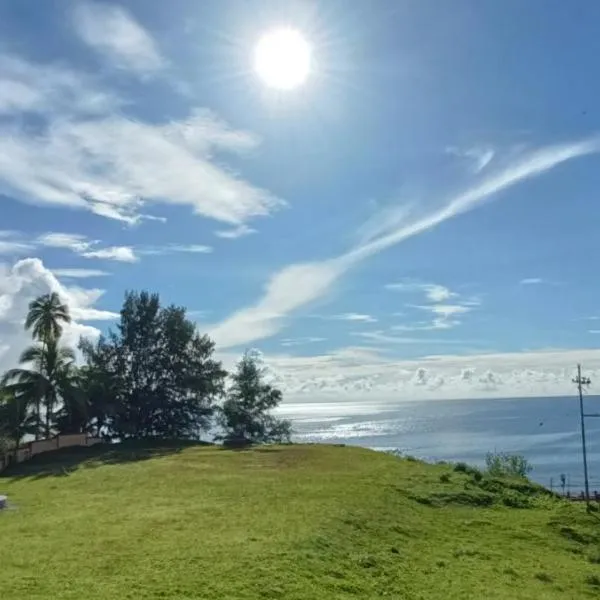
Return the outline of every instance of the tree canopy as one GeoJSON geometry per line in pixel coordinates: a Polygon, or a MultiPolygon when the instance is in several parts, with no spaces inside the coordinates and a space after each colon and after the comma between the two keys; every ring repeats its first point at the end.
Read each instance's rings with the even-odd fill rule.
{"type": "Polygon", "coordinates": [[[237,365],[235,372],[231,375],[232,383],[227,392],[227,396],[222,408],[220,421],[225,433],[222,437],[226,441],[233,444],[239,444],[289,441],[291,430],[290,422],[275,418],[270,412],[280,404],[282,397],[282,392],[267,382],[267,372],[257,351],[247,351],[237,365]]]}
{"type": "Polygon", "coordinates": [[[250,443],[288,440],[290,433],[289,423],[277,419],[270,413],[281,401],[282,393],[267,382],[266,372],[256,352],[245,353],[231,378],[214,355],[216,345],[209,337],[198,332],[195,323],[187,318],[185,308],[173,305],[161,306],[159,295],[143,292],[127,292],[116,327],[96,341],[81,339],[77,352],[61,343],[63,325],[70,322],[69,310],[56,294],[47,294],[30,303],[24,327],[32,332],[35,343],[21,354],[19,365],[3,374],[0,387],[0,436],[17,446],[28,437],[51,436],[58,433],[88,433],[108,439],[146,438],[195,439],[212,436],[216,425],[227,439],[238,438],[250,443]]]}

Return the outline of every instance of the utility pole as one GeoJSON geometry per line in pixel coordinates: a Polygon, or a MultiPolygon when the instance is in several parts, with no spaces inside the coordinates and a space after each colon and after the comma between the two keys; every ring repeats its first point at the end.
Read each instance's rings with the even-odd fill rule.
{"type": "Polygon", "coordinates": [[[572,380],[577,386],[579,395],[580,413],[583,461],[584,475],[585,496],[586,504],[589,510],[590,504],[589,483],[587,457],[586,439],[585,430],[585,417],[588,416],[600,416],[600,415],[587,415],[584,413],[583,394],[583,386],[588,386],[592,383],[590,379],[581,375],[581,365],[577,364],[577,377],[572,380]]]}

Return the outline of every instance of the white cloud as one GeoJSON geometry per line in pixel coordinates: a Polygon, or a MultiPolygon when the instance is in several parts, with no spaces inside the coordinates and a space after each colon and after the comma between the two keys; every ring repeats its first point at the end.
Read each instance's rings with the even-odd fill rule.
{"type": "MultiPolygon", "coordinates": [[[[60,66],[31,64],[21,59],[0,56],[0,114],[4,113],[11,118],[0,120],[0,194],[29,203],[50,205],[90,211],[98,215],[132,224],[149,217],[141,209],[152,202],[188,206],[197,214],[237,227],[254,217],[266,215],[285,203],[244,180],[224,164],[223,153],[246,152],[256,147],[260,141],[253,135],[233,128],[206,109],[192,110],[187,118],[163,122],[134,120],[116,109],[122,102],[111,93],[100,89],[91,77],[60,66]],[[33,128],[26,117],[32,110],[41,116],[33,128]]],[[[233,235],[247,233],[245,229],[234,230],[233,235]]]]}
{"type": "Polygon", "coordinates": [[[238,311],[220,323],[213,325],[210,333],[221,347],[232,347],[268,337],[279,331],[285,323],[285,317],[292,312],[330,292],[333,285],[349,269],[361,261],[409,238],[429,230],[458,215],[471,210],[497,194],[512,187],[522,181],[542,174],[565,162],[581,156],[597,153],[600,149],[600,139],[591,138],[584,141],[546,147],[523,155],[511,165],[489,176],[465,191],[453,197],[440,208],[424,217],[403,225],[357,247],[339,257],[321,262],[298,264],[286,267],[271,277],[262,298],[253,305],[238,311]]]}
{"type": "Polygon", "coordinates": [[[29,302],[39,295],[51,292],[57,292],[63,301],[69,305],[74,322],[64,327],[64,340],[67,345],[76,346],[80,337],[83,336],[95,338],[101,333],[96,328],[82,324],[82,321],[107,320],[119,316],[112,312],[98,309],[94,305],[102,295],[103,290],[63,286],[39,259],[29,258],[17,262],[11,267],[0,262],[0,372],[15,366],[19,355],[26,346],[31,344],[31,335],[22,328],[29,302]]]}
{"type": "MultiPolygon", "coordinates": [[[[281,203],[266,192],[247,183],[213,161],[209,150],[189,147],[172,132],[187,127],[203,127],[200,123],[171,123],[166,127],[131,121],[119,115],[95,120],[55,120],[43,134],[35,135],[23,129],[7,129],[0,126],[0,190],[23,200],[89,210],[99,215],[132,223],[139,219],[139,209],[149,201],[191,206],[196,213],[223,222],[238,224],[251,217],[265,215],[281,203]]],[[[213,149],[216,139],[206,139],[206,145],[213,149]]]]}
{"type": "Polygon", "coordinates": [[[446,318],[456,315],[460,314],[464,314],[471,311],[473,309],[470,307],[457,304],[450,305],[446,304],[432,304],[434,305],[419,306],[420,309],[430,311],[439,316],[446,318]]]}
{"type": "Polygon", "coordinates": [[[93,258],[111,260],[122,262],[127,262],[131,263],[136,262],[139,260],[131,247],[121,246],[116,246],[114,247],[109,247],[86,251],[81,253],[81,256],[85,258],[93,258]]]}
{"type": "Polygon", "coordinates": [[[478,298],[459,299],[460,295],[446,287],[438,284],[409,282],[386,284],[385,289],[397,291],[417,291],[424,294],[426,300],[432,303],[424,305],[406,305],[420,310],[431,312],[434,318],[430,321],[422,321],[415,323],[391,326],[391,331],[422,331],[450,329],[462,324],[456,317],[470,312],[481,304],[478,298]],[[448,304],[443,302],[452,299],[456,299],[454,303],[448,304]]]}
{"type": "Polygon", "coordinates": [[[238,311],[221,323],[210,327],[209,334],[220,347],[226,348],[245,344],[249,342],[271,336],[279,331],[283,325],[283,320],[288,314],[327,293],[333,284],[348,267],[343,258],[317,263],[298,264],[287,267],[273,276],[266,286],[264,295],[255,305],[238,311]]]}
{"type": "Polygon", "coordinates": [[[97,246],[99,242],[94,240],[88,240],[84,235],[54,232],[49,232],[38,237],[36,243],[44,247],[61,248],[67,249],[85,258],[93,258],[111,260],[122,262],[136,262],[138,259],[131,247],[121,246],[117,246],[98,248],[97,246]]]}
{"type": "Polygon", "coordinates": [[[33,249],[33,245],[21,239],[19,232],[12,231],[0,230],[0,255],[21,255],[31,251],[33,249]]]}
{"type": "Polygon", "coordinates": [[[479,173],[491,162],[495,155],[495,152],[493,148],[489,146],[475,146],[464,150],[454,147],[447,148],[447,152],[461,158],[467,159],[471,163],[473,173],[479,173]]]}
{"type": "Polygon", "coordinates": [[[425,356],[415,359],[405,360],[387,356],[373,349],[351,347],[324,354],[308,356],[268,355],[263,357],[275,376],[275,381],[285,393],[282,412],[291,416],[305,417],[313,413],[322,417],[354,414],[365,414],[392,409],[399,402],[414,400],[437,400],[457,398],[552,396],[573,395],[575,391],[571,380],[579,361],[584,365],[584,374],[600,382],[600,350],[585,349],[463,355],[425,356]]]}
{"type": "Polygon", "coordinates": [[[164,68],[166,63],[156,43],[148,32],[133,18],[131,14],[121,7],[104,3],[88,1],[80,1],[75,4],[73,15],[76,31],[83,41],[105,56],[111,65],[130,70],[142,75],[152,74],[164,68]]]}
{"type": "MultiPolygon", "coordinates": [[[[383,330],[363,332],[353,332],[352,335],[363,338],[371,342],[376,342],[380,344],[402,344],[411,345],[418,344],[422,345],[437,344],[442,344],[463,345],[473,343],[464,340],[460,340],[440,338],[433,338],[411,337],[391,335],[383,330]]],[[[437,329],[434,327],[424,327],[405,328],[405,330],[416,330],[437,329]]],[[[391,328],[396,331],[401,328],[391,328]]]]}
{"type": "Polygon", "coordinates": [[[304,345],[323,342],[326,341],[326,338],[320,337],[302,337],[300,338],[287,338],[282,340],[280,344],[285,347],[291,347],[304,345]]]}
{"type": "Polygon", "coordinates": [[[216,236],[227,239],[234,239],[255,233],[256,233],[256,229],[251,228],[246,225],[242,224],[237,227],[225,230],[219,230],[215,232],[216,236]]]}
{"type": "Polygon", "coordinates": [[[157,247],[150,249],[141,251],[141,253],[152,254],[164,254],[173,252],[190,253],[199,253],[203,254],[212,253],[213,249],[211,246],[195,244],[171,244],[161,247],[157,247]]]}
{"type": "MultiPolygon", "coordinates": [[[[208,254],[214,250],[211,246],[196,244],[168,244],[161,246],[143,246],[134,248],[130,246],[114,246],[102,247],[100,240],[90,240],[85,235],[60,232],[48,232],[28,241],[21,232],[0,232],[0,255],[2,251],[2,240],[3,234],[11,234],[10,249],[25,249],[29,251],[39,247],[52,248],[58,248],[68,250],[82,257],[90,259],[101,259],[132,263],[139,260],[138,255],[162,255],[176,253],[208,254]]],[[[62,271],[62,277],[87,277],[105,274],[101,271],[85,269],[66,269],[62,271]]]]}
{"type": "Polygon", "coordinates": [[[525,278],[520,281],[521,286],[522,285],[533,285],[540,284],[544,282],[543,279],[539,278],[525,278]]]}
{"type": "Polygon", "coordinates": [[[452,329],[462,323],[456,317],[459,315],[463,315],[473,310],[473,305],[466,304],[444,304],[418,305],[414,307],[421,310],[430,312],[435,316],[431,322],[419,323],[411,325],[402,325],[392,326],[391,329],[397,331],[419,331],[452,329]]]}
{"type": "Polygon", "coordinates": [[[93,242],[89,242],[85,236],[79,234],[75,234],[55,232],[49,232],[38,237],[36,241],[39,244],[46,247],[68,249],[76,253],[82,253],[88,250],[93,242]]]}
{"type": "Polygon", "coordinates": [[[54,276],[58,278],[71,279],[81,279],[106,276],[110,274],[105,271],[94,269],[72,268],[63,268],[59,269],[51,269],[54,276]]]}
{"type": "Polygon", "coordinates": [[[457,294],[452,292],[447,288],[440,285],[431,284],[425,286],[424,289],[426,293],[427,299],[433,302],[442,302],[456,296],[457,294]]]}
{"type": "Polygon", "coordinates": [[[378,320],[372,316],[367,314],[355,313],[342,313],[344,314],[335,315],[331,318],[335,320],[351,321],[356,322],[374,323],[378,320]]]}
{"type": "Polygon", "coordinates": [[[393,283],[385,285],[385,289],[396,291],[414,291],[423,292],[428,300],[434,302],[443,302],[458,295],[454,292],[450,291],[447,287],[437,284],[405,281],[403,282],[393,283]]]}
{"type": "Polygon", "coordinates": [[[112,93],[101,90],[87,74],[73,71],[63,65],[44,64],[40,65],[29,63],[16,56],[0,55],[0,115],[10,115],[24,113],[36,113],[45,115],[52,112],[74,112],[92,116],[118,107],[120,102],[112,93]]]}

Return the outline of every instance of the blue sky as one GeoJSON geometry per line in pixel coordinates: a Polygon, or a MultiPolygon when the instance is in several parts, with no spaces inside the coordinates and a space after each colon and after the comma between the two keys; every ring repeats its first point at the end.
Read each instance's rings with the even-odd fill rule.
{"type": "Polygon", "coordinates": [[[69,336],[95,335],[111,326],[126,288],[159,290],[164,301],[186,305],[201,329],[213,336],[227,364],[248,347],[260,347],[291,398],[416,398],[567,393],[572,367],[579,360],[600,373],[600,325],[593,260],[598,252],[600,113],[595,109],[598,3],[457,1],[291,2],[204,1],[144,2],[0,0],[0,333],[0,367],[9,366],[25,342],[19,323],[31,295],[55,288],[70,302],[77,320],[69,336]],[[265,32],[289,26],[303,34],[312,49],[312,70],[303,86],[285,91],[269,89],[252,68],[255,45],[265,32]]]}

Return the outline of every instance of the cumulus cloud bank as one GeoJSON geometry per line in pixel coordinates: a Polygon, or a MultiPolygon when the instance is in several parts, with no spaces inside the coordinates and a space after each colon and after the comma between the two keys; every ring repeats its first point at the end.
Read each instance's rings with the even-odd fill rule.
{"type": "Polygon", "coordinates": [[[64,343],[75,347],[81,336],[95,338],[101,332],[87,322],[111,320],[119,316],[112,312],[94,308],[103,293],[101,289],[86,289],[76,286],[66,286],[59,282],[53,273],[45,267],[39,259],[24,259],[11,266],[0,263],[0,373],[15,366],[19,356],[25,347],[31,344],[30,334],[24,331],[23,326],[29,302],[40,295],[56,291],[63,301],[69,306],[73,322],[64,327],[64,343]]]}

